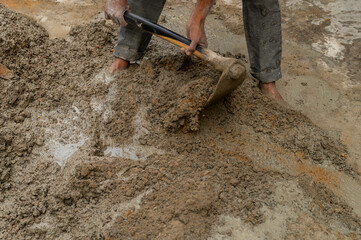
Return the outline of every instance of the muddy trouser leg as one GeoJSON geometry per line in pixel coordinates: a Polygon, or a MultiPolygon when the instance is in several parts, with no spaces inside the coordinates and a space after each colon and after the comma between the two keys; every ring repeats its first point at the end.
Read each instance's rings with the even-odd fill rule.
{"type": "Polygon", "coordinates": [[[278,0],[243,0],[243,14],[247,45],[250,60],[252,75],[261,82],[266,83],[273,82],[281,78],[281,66],[282,43],[281,20],[281,14],[278,0]]]}
{"type": "MultiPolygon", "coordinates": [[[[144,55],[147,47],[151,39],[152,35],[143,31],[136,27],[129,24],[125,27],[121,27],[119,32],[117,44],[114,49],[114,56],[128,61],[135,61],[141,59],[144,55]]],[[[130,7],[132,13],[136,14],[152,21],[157,22],[166,1],[167,0],[128,0],[130,7]]]]}

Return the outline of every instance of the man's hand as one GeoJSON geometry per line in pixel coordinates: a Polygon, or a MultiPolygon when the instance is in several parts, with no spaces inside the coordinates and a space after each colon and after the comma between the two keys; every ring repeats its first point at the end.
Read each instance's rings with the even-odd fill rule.
{"type": "Polygon", "coordinates": [[[191,44],[190,45],[187,49],[184,48],[180,49],[188,55],[190,55],[195,51],[198,44],[207,47],[207,41],[204,27],[205,21],[206,18],[214,2],[214,0],[198,0],[194,10],[190,18],[187,23],[187,37],[191,40],[191,44]]]}
{"type": "Polygon", "coordinates": [[[195,51],[198,44],[202,46],[207,47],[207,40],[204,28],[204,22],[197,22],[197,20],[192,18],[191,17],[188,21],[187,26],[187,37],[191,40],[191,44],[190,45],[187,49],[183,48],[181,50],[187,54],[189,56],[195,51]]]}
{"type": "Polygon", "coordinates": [[[124,27],[128,24],[127,23],[124,19],[124,12],[129,9],[128,1],[126,0],[106,0],[105,9],[105,17],[106,19],[110,19],[115,23],[120,25],[123,27],[124,27]]]}

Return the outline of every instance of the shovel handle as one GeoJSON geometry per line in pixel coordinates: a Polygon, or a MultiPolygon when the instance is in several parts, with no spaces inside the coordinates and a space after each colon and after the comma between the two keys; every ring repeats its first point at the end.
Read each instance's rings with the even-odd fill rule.
{"type": "MultiPolygon", "coordinates": [[[[124,16],[125,21],[130,24],[138,27],[144,30],[145,31],[155,35],[177,46],[183,48],[187,48],[191,44],[191,40],[187,38],[183,37],[183,36],[168,29],[157,24],[137,15],[132,13],[128,11],[125,11],[124,16]]],[[[194,55],[201,59],[204,59],[205,57],[203,53],[204,52],[202,47],[198,45],[193,53],[193,55],[194,55]]]]}

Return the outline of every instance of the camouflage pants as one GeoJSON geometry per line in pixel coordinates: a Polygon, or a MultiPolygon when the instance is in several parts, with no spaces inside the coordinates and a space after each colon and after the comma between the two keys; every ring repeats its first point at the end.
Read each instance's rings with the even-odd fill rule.
{"type": "MultiPolygon", "coordinates": [[[[243,15],[245,32],[252,74],[258,80],[265,83],[275,81],[281,78],[281,64],[282,44],[281,21],[281,14],[278,0],[243,0],[243,15]]],[[[151,34],[145,32],[134,26],[129,25],[124,28],[120,28],[117,45],[114,50],[114,56],[125,60],[132,61],[138,60],[142,58],[151,39],[151,34]]],[[[128,0],[132,12],[156,23],[161,13],[166,0],[128,0]]]]}

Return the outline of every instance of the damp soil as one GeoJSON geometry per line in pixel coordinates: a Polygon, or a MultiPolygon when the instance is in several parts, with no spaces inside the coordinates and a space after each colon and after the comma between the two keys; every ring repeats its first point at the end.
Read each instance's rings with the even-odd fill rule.
{"type": "MultiPolygon", "coordinates": [[[[305,237],[308,231],[297,230],[291,224],[300,224],[324,239],[340,234],[349,239],[357,239],[361,232],[361,221],[349,206],[331,191],[328,185],[310,178],[307,174],[295,175],[262,167],[238,147],[248,142],[261,142],[267,149],[276,146],[289,155],[301,156],[303,161],[318,167],[327,166],[352,178],[359,176],[347,162],[348,151],[336,136],[317,127],[301,113],[287,108],[260,94],[256,84],[249,80],[218,104],[206,109],[204,105],[220,75],[209,66],[199,60],[184,58],[175,47],[165,47],[163,42],[154,38],[143,61],[113,76],[106,74],[106,68],[112,62],[111,54],[116,38],[116,27],[101,20],[73,28],[65,39],[49,39],[47,32],[32,19],[10,11],[0,4],[0,63],[14,73],[11,79],[0,79],[0,238],[7,239],[218,239],[214,236],[232,237],[233,232],[216,230],[223,225],[222,216],[230,216],[238,219],[251,230],[270,222],[268,213],[282,205],[284,200],[278,196],[280,187],[296,186],[291,192],[298,192],[297,199],[291,197],[284,206],[297,214],[283,221],[289,228],[277,237],[292,239],[305,237]],[[308,219],[306,226],[302,220],[308,219]]],[[[267,157],[267,152],[260,153],[267,157]]]]}

